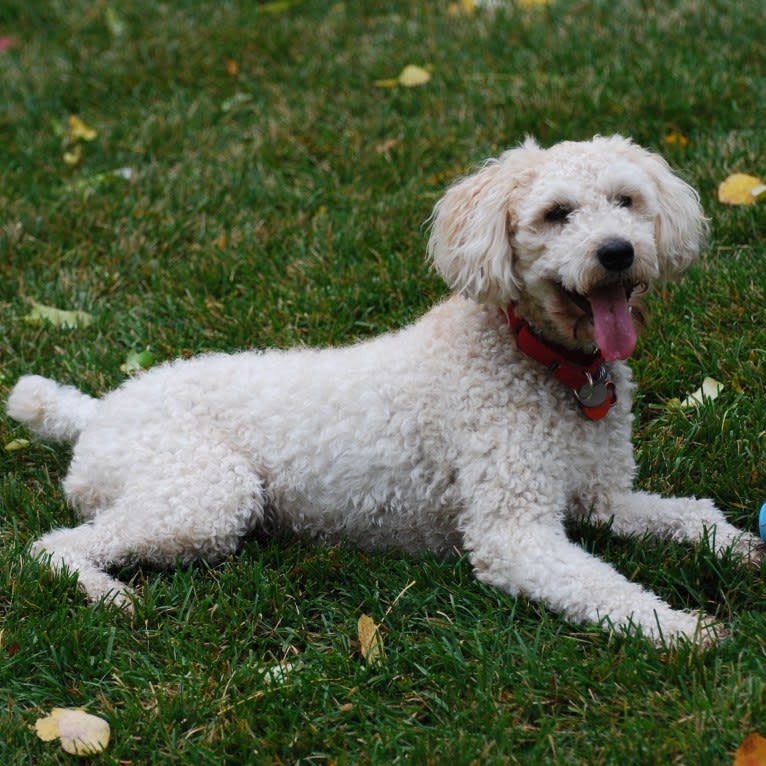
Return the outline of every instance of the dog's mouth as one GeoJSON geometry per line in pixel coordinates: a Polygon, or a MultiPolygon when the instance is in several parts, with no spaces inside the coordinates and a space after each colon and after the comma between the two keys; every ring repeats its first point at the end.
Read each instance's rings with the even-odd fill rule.
{"type": "Polygon", "coordinates": [[[631,297],[642,286],[629,282],[613,282],[595,286],[586,295],[576,292],[559,285],[560,289],[569,300],[592,322],[594,340],[605,360],[610,361],[628,358],[634,350],[637,340],[637,334],[631,297]]]}

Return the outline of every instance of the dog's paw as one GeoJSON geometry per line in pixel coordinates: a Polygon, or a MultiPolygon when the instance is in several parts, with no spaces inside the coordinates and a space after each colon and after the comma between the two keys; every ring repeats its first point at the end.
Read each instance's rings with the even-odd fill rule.
{"type": "Polygon", "coordinates": [[[649,635],[659,647],[670,648],[685,644],[691,645],[702,651],[707,651],[728,638],[730,634],[726,626],[714,617],[707,614],[672,610],[663,616],[661,623],[650,630],[649,635]]]}
{"type": "Polygon", "coordinates": [[[135,611],[134,601],[136,596],[135,592],[128,588],[120,588],[111,590],[94,600],[99,604],[117,610],[128,616],[132,616],[135,611]]]}
{"type": "Polygon", "coordinates": [[[732,552],[742,558],[743,562],[751,566],[758,568],[766,557],[766,544],[759,538],[749,533],[743,533],[737,540],[732,547],[732,552]]]}
{"type": "Polygon", "coordinates": [[[727,626],[714,618],[706,615],[704,615],[699,619],[697,628],[691,642],[703,651],[707,651],[730,637],[730,632],[727,626]]]}

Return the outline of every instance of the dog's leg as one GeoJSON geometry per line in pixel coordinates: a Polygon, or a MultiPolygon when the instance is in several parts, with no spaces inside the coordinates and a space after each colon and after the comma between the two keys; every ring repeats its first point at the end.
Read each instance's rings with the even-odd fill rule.
{"type": "Polygon", "coordinates": [[[722,513],[710,500],[690,498],[666,498],[640,491],[609,496],[594,504],[592,519],[611,522],[613,531],[619,535],[641,535],[650,533],[663,538],[686,542],[698,543],[707,536],[714,551],[719,557],[731,550],[752,565],[758,566],[766,553],[766,547],[756,536],[738,529],[727,521],[722,513]]]}
{"type": "Polygon", "coordinates": [[[103,568],[119,563],[119,559],[110,551],[106,540],[101,537],[104,530],[89,522],[78,527],[57,529],[47,534],[32,544],[30,552],[33,557],[39,558],[42,563],[49,563],[54,572],[60,572],[64,569],[77,575],[79,585],[91,602],[103,601],[129,612],[133,610],[131,589],[105,572],[103,568]]]}
{"type": "Polygon", "coordinates": [[[112,567],[142,561],[161,566],[171,566],[201,558],[216,562],[235,551],[244,535],[251,531],[263,517],[265,495],[261,481],[241,455],[226,452],[218,445],[192,445],[188,454],[179,456],[179,463],[172,465],[148,461],[110,507],[98,511],[90,521],[73,529],[57,529],[45,535],[32,546],[33,555],[49,554],[51,566],[57,570],[65,567],[78,575],[80,586],[92,602],[105,599],[129,610],[132,605],[129,589],[106,573],[112,567]],[[180,462],[184,457],[194,457],[197,461],[180,462]],[[216,460],[208,459],[214,448],[216,460]]]}
{"type": "Polygon", "coordinates": [[[644,635],[657,642],[671,642],[682,637],[703,644],[711,643],[717,637],[712,617],[675,610],[652,593],[629,581],[609,565],[591,555],[567,539],[563,528],[555,519],[521,522],[517,518],[479,529],[472,529],[470,523],[465,527],[465,541],[478,578],[514,595],[521,593],[532,599],[541,601],[574,622],[601,623],[621,632],[629,632],[632,627],[640,627],[644,635]]]}

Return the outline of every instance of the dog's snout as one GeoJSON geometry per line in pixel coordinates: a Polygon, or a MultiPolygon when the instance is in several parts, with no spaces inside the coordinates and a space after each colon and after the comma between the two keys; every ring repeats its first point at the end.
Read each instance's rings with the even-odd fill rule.
{"type": "Polygon", "coordinates": [[[598,259],[602,266],[609,271],[617,272],[626,270],[631,266],[634,260],[634,249],[631,243],[625,240],[619,239],[612,240],[600,246],[597,252],[598,259]]]}

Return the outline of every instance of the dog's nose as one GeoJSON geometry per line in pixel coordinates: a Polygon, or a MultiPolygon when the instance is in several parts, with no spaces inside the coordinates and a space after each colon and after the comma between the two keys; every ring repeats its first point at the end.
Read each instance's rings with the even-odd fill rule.
{"type": "Polygon", "coordinates": [[[618,239],[610,241],[604,244],[598,249],[597,254],[599,261],[604,268],[610,271],[623,271],[629,268],[632,264],[634,260],[634,250],[632,244],[625,240],[618,239]]]}

